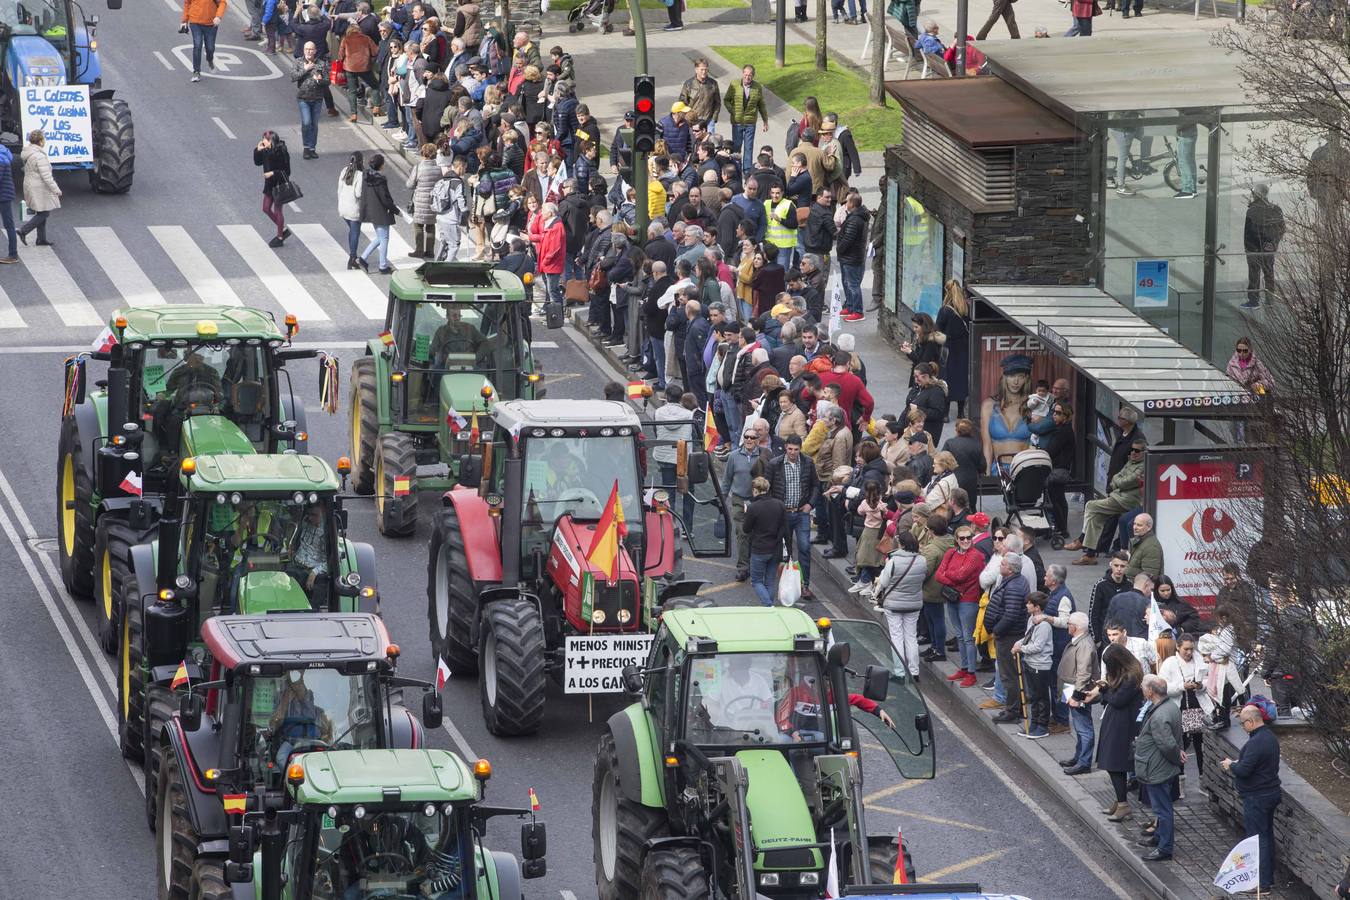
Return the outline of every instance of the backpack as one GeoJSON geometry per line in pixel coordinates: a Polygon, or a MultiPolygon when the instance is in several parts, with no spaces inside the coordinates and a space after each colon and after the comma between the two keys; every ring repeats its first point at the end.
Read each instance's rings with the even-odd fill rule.
{"type": "Polygon", "coordinates": [[[463,188],[461,180],[454,176],[447,176],[442,178],[433,186],[431,194],[431,205],[436,214],[444,214],[457,209],[462,213],[464,209],[463,188]]]}
{"type": "Polygon", "coordinates": [[[797,119],[791,120],[787,130],[785,144],[785,152],[789,154],[795,149],[799,142],[799,137],[800,125],[797,119]]]}
{"type": "Polygon", "coordinates": [[[1277,716],[1277,711],[1276,704],[1271,700],[1263,695],[1256,694],[1250,697],[1245,706],[1255,706],[1261,714],[1264,722],[1267,723],[1274,721],[1277,716]]]}
{"type": "Polygon", "coordinates": [[[782,223],[788,230],[797,230],[800,224],[797,212],[797,205],[790,200],[791,207],[786,218],[782,223]]]}

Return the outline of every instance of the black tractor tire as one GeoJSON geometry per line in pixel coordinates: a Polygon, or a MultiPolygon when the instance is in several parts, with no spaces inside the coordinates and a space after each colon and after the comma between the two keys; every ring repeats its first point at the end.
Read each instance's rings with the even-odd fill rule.
{"type": "Polygon", "coordinates": [[[175,753],[168,752],[161,770],[160,778],[155,786],[147,785],[147,793],[153,793],[156,798],[157,821],[155,846],[156,868],[156,895],[159,900],[187,900],[194,873],[199,838],[193,826],[188,807],[187,784],[175,753]]]}
{"type": "Polygon", "coordinates": [[[232,900],[234,893],[224,876],[224,861],[216,858],[199,859],[194,867],[188,893],[188,900],[232,900]]]}
{"type": "Polygon", "coordinates": [[[361,357],[353,362],[349,383],[350,405],[349,409],[350,443],[350,456],[352,464],[352,486],[355,493],[368,496],[375,492],[374,465],[379,429],[378,399],[375,376],[375,361],[373,357],[361,357]]]}
{"type": "Polygon", "coordinates": [[[658,847],[647,855],[642,871],[640,900],[706,900],[712,896],[707,875],[698,850],[691,846],[658,847]]]}
{"type": "Polygon", "coordinates": [[[387,432],[377,441],[376,482],[378,493],[376,502],[377,522],[381,534],[387,537],[405,537],[415,534],[418,522],[418,494],[416,474],[417,467],[415,442],[411,435],[397,432],[387,432]],[[394,497],[395,478],[406,475],[410,480],[410,492],[402,497],[394,497]]]}
{"type": "MultiPolygon", "coordinates": [[[[143,754],[143,771],[146,786],[158,784],[160,770],[165,756],[173,752],[163,734],[177,710],[174,696],[166,686],[151,686],[148,693],[144,719],[145,727],[142,740],[143,754]]],[[[147,824],[151,831],[155,831],[157,811],[155,793],[147,789],[145,797],[145,809],[147,824]]]]}
{"type": "Polygon", "coordinates": [[[612,734],[607,731],[601,738],[593,775],[592,836],[595,877],[600,900],[628,900],[639,895],[644,865],[645,846],[648,840],[669,835],[668,818],[665,809],[648,807],[628,800],[624,794],[620,780],[617,752],[612,734]],[[602,853],[602,840],[606,831],[612,829],[614,833],[612,872],[607,872],[602,853]]]}
{"type": "Polygon", "coordinates": [[[134,127],[129,104],[124,100],[109,98],[98,98],[90,101],[92,124],[94,166],[89,175],[91,189],[97,193],[125,194],[131,188],[135,165],[135,144],[134,127]]]}
{"type": "Polygon", "coordinates": [[[475,675],[478,671],[478,636],[475,629],[479,619],[477,592],[468,572],[463,531],[454,507],[445,507],[441,512],[429,542],[428,567],[428,616],[430,641],[436,661],[444,660],[454,676],[475,675]]]}
{"type": "Polygon", "coordinates": [[[94,595],[95,530],[94,511],[92,504],[93,486],[83,460],[85,448],[75,417],[71,416],[63,420],[59,441],[56,503],[57,507],[56,526],[59,566],[63,583],[71,596],[77,599],[87,599],[94,595]],[[65,495],[68,490],[72,494],[73,520],[68,527],[66,520],[65,495]]]}
{"type": "Polygon", "coordinates": [[[122,613],[120,607],[122,583],[131,578],[129,555],[130,548],[148,539],[155,531],[140,532],[128,526],[126,520],[113,515],[104,515],[99,518],[95,531],[94,559],[96,570],[94,600],[98,643],[108,655],[116,654],[122,613]]]}
{"type": "MultiPolygon", "coordinates": [[[[893,840],[887,843],[869,842],[868,853],[869,872],[872,884],[892,884],[897,857],[897,847],[893,840]]],[[[916,872],[912,858],[906,846],[903,850],[904,856],[904,869],[908,884],[916,884],[916,872]]]]}
{"type": "Polygon", "coordinates": [[[545,644],[543,624],[534,603],[521,599],[504,599],[489,603],[483,612],[479,651],[481,704],[487,729],[496,736],[514,736],[532,734],[538,729],[543,713],[547,680],[545,672],[545,644]]]}
{"type": "Polygon", "coordinates": [[[117,660],[119,746],[123,756],[135,762],[144,762],[143,741],[144,737],[145,689],[142,668],[144,645],[143,640],[144,614],[134,575],[123,580],[119,604],[122,614],[122,624],[117,660]]]}

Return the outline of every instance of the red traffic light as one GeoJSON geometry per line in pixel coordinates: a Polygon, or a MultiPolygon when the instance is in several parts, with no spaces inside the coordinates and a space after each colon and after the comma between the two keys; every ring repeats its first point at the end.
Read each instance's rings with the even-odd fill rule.
{"type": "Polygon", "coordinates": [[[647,97],[639,97],[635,103],[635,112],[642,114],[651,114],[654,108],[654,104],[652,99],[647,97]]]}

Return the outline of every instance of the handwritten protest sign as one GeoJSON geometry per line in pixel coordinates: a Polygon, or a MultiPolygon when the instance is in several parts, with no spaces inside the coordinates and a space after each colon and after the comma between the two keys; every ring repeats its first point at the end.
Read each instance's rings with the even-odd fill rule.
{"type": "Polygon", "coordinates": [[[21,88],[22,127],[26,134],[39,128],[44,132],[49,159],[55,164],[92,162],[94,157],[88,85],[54,85],[50,86],[28,86],[21,88]]]}

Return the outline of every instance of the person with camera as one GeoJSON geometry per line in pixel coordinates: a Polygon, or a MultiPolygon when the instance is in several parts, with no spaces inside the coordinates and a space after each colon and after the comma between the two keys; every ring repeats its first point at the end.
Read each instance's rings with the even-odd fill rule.
{"type": "Polygon", "coordinates": [[[319,58],[317,46],[312,40],[304,44],[303,57],[298,62],[291,77],[297,86],[297,100],[299,108],[304,159],[318,159],[316,149],[320,116],[322,112],[329,74],[325,61],[319,58]]]}
{"type": "Polygon", "coordinates": [[[284,224],[284,203],[277,199],[285,195],[278,192],[286,190],[289,182],[290,168],[289,155],[284,141],[271,129],[262,135],[253,152],[254,163],[262,168],[264,177],[262,211],[275,224],[276,234],[269,242],[270,247],[280,248],[291,232],[284,224]]]}
{"type": "Polygon", "coordinates": [[[201,57],[204,48],[208,67],[215,69],[214,59],[216,38],[219,26],[225,15],[227,4],[226,0],[184,0],[180,33],[191,33],[193,50],[192,82],[196,83],[201,81],[201,57]]]}

